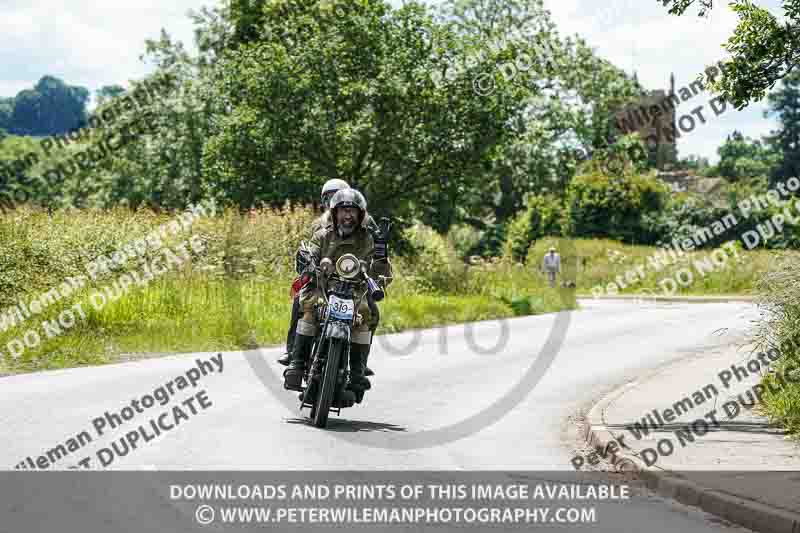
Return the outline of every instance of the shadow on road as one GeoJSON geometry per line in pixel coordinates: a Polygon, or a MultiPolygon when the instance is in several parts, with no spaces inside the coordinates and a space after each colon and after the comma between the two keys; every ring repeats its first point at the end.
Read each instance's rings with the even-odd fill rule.
{"type": "MultiPolygon", "coordinates": [[[[356,420],[329,418],[326,431],[349,432],[358,432],[363,431],[367,432],[378,431],[406,432],[407,428],[393,424],[356,420]]],[[[311,420],[307,418],[292,418],[287,420],[287,423],[294,424],[301,424],[313,427],[311,420]]]]}

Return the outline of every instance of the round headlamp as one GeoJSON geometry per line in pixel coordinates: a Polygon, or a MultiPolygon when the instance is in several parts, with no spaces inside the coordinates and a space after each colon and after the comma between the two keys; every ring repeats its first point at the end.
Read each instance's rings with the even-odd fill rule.
{"type": "Polygon", "coordinates": [[[360,263],[357,257],[352,254],[345,254],[339,258],[336,263],[336,271],[338,275],[344,278],[353,278],[358,274],[360,267],[360,263]]]}

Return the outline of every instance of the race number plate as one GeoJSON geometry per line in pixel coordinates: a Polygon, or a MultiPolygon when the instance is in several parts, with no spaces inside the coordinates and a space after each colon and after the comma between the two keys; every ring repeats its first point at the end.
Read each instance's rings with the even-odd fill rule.
{"type": "Polygon", "coordinates": [[[354,301],[349,299],[342,299],[332,294],[329,299],[329,308],[332,317],[344,320],[351,320],[354,315],[354,301]]]}

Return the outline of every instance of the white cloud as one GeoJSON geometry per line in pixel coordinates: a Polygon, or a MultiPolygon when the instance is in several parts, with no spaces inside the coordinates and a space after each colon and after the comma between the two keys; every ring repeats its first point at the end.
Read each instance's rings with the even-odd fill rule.
{"type": "MultiPolygon", "coordinates": [[[[220,0],[142,0],[132,3],[77,2],[73,0],[3,0],[3,16],[0,20],[0,61],[4,66],[0,81],[0,96],[13,96],[22,89],[32,87],[44,74],[54,75],[73,85],[82,85],[93,91],[106,84],[127,84],[130,79],[139,79],[152,69],[140,61],[145,39],[158,37],[162,27],[173,37],[191,48],[193,44],[192,24],[186,14],[189,9],[199,10],[205,4],[215,5],[220,0]]],[[[725,5],[716,6],[707,20],[689,14],[679,17],[671,16],[660,3],[649,0],[544,0],[562,34],[580,33],[604,57],[629,72],[635,69],[641,82],[650,89],[668,88],[670,73],[675,72],[677,86],[688,85],[702,69],[726,55],[721,47],[735,27],[736,17],[725,5]]],[[[752,104],[745,112],[729,111],[723,116],[716,117],[678,141],[681,154],[695,153],[716,159],[715,149],[734,128],[756,137],[775,127],[775,121],[761,118],[762,104],[752,104]]],[[[694,98],[678,109],[683,114],[711,98],[705,93],[694,98]]],[[[779,14],[780,0],[767,0],[760,4],[779,14]]],[[[397,7],[401,0],[392,0],[397,7]]]]}
{"type": "Polygon", "coordinates": [[[190,9],[198,9],[205,3],[197,0],[173,0],[167,3],[154,0],[140,0],[134,3],[80,3],[70,0],[48,0],[33,3],[13,0],[4,3],[4,13],[0,23],[0,61],[5,66],[0,85],[0,94],[13,97],[19,90],[31,87],[45,74],[54,75],[73,85],[82,85],[93,91],[103,85],[112,84],[128,85],[129,79],[138,79],[150,72],[151,67],[140,61],[139,57],[144,51],[144,41],[148,38],[158,38],[162,27],[172,36],[188,45],[192,45],[192,25],[185,13],[190,9]]]}

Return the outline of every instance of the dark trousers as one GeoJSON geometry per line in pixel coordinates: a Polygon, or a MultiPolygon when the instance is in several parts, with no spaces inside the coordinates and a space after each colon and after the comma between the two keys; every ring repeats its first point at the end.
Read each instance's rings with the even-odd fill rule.
{"type": "Polygon", "coordinates": [[[293,345],[298,321],[302,315],[302,312],[298,296],[293,299],[290,325],[287,334],[286,347],[287,353],[291,354],[293,349],[293,345]]]}

